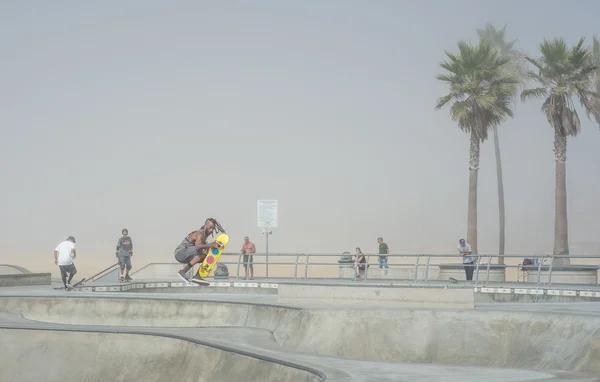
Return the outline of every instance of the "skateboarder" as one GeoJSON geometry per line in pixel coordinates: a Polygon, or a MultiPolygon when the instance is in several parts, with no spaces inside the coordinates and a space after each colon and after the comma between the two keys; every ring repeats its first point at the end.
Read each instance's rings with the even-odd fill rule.
{"type": "Polygon", "coordinates": [[[216,232],[225,232],[220,224],[214,218],[208,218],[201,228],[188,234],[184,239],[181,244],[177,246],[174,252],[175,259],[181,263],[186,264],[184,268],[178,272],[178,276],[186,282],[190,281],[200,284],[208,283],[198,273],[190,280],[186,279],[186,274],[195,264],[204,262],[209,248],[218,248],[218,244],[214,241],[207,244],[207,238],[216,232]]]}
{"type": "Polygon", "coordinates": [[[74,264],[73,260],[76,256],[75,243],[75,239],[73,236],[69,236],[66,240],[62,242],[55,248],[54,252],[55,264],[59,266],[60,271],[65,290],[69,290],[73,288],[71,284],[72,278],[78,272],[74,264]],[[68,273],[68,279],[66,278],[68,273]]]}
{"type": "Polygon", "coordinates": [[[128,235],[128,230],[123,228],[122,233],[122,237],[118,241],[116,248],[116,255],[120,269],[120,282],[128,281],[132,280],[129,274],[132,267],[131,262],[131,258],[133,255],[133,247],[131,238],[128,235]]]}

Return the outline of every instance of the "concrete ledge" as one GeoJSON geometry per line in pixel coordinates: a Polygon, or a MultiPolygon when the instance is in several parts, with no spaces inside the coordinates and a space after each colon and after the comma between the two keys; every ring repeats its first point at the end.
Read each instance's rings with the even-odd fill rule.
{"type": "MultiPolygon", "coordinates": [[[[379,269],[377,264],[368,269],[368,278],[377,279],[390,279],[413,280],[415,279],[415,274],[414,267],[408,268],[391,268],[387,269],[387,275],[386,273],[386,269],[379,269]]],[[[425,265],[420,265],[417,272],[417,280],[434,280],[439,278],[439,271],[438,267],[434,265],[430,265],[426,276],[426,270],[425,265]]]]}
{"type": "Polygon", "coordinates": [[[550,294],[523,294],[509,293],[511,294],[503,293],[475,293],[475,300],[476,304],[487,303],[522,303],[526,304],[533,303],[548,303],[571,302],[598,302],[598,298],[586,296],[565,294],[562,295],[558,294],[554,295],[550,294]]]}
{"type": "Polygon", "coordinates": [[[220,281],[217,280],[212,282],[207,286],[196,286],[187,284],[180,281],[176,282],[166,281],[155,281],[151,282],[145,281],[136,281],[129,283],[122,284],[90,285],[84,285],[73,288],[75,291],[84,292],[164,292],[172,293],[175,292],[188,293],[200,293],[215,289],[214,293],[231,293],[240,294],[242,290],[248,290],[248,293],[263,293],[257,290],[264,289],[271,289],[275,292],[265,292],[267,293],[277,294],[278,283],[250,282],[242,282],[220,281]]]}
{"type": "Polygon", "coordinates": [[[29,273],[25,274],[16,274],[0,275],[0,287],[20,286],[39,285],[51,285],[51,273],[29,273]]]}
{"type": "Polygon", "coordinates": [[[275,295],[279,292],[277,288],[256,287],[223,287],[211,285],[212,286],[206,286],[184,287],[183,286],[177,287],[143,288],[133,288],[125,291],[135,293],[184,293],[207,294],[264,294],[275,295]]]}
{"type": "MultiPolygon", "coordinates": [[[[554,266],[550,276],[550,266],[545,265],[541,266],[539,278],[540,278],[541,282],[555,284],[598,284],[598,266],[587,266],[583,265],[567,266],[554,266]]],[[[527,282],[538,282],[538,266],[533,265],[523,267],[527,272],[527,282]]]]}
{"type": "Polygon", "coordinates": [[[523,285],[523,287],[474,287],[476,304],[485,303],[530,303],[561,302],[600,302],[600,291],[585,290],[581,290],[551,286],[531,286],[523,285]]]}
{"type": "Polygon", "coordinates": [[[326,286],[279,284],[279,300],[283,302],[287,300],[301,300],[336,303],[376,304],[389,304],[425,308],[435,307],[456,308],[464,308],[469,309],[474,308],[474,288],[428,288],[398,287],[394,288],[361,286],[326,286]]]}
{"type": "MultiPolygon", "coordinates": [[[[477,264],[473,264],[474,271],[473,272],[473,281],[505,282],[505,273],[506,265],[492,264],[489,265],[489,280],[487,280],[487,276],[486,274],[488,265],[487,263],[479,264],[479,274],[477,274],[477,264]]],[[[447,280],[454,277],[457,280],[466,280],[464,265],[460,263],[454,263],[452,264],[442,264],[438,265],[439,269],[439,273],[438,280],[447,280]]]]}
{"type": "MultiPolygon", "coordinates": [[[[387,279],[410,280],[415,280],[415,271],[414,266],[408,267],[395,267],[393,266],[387,269],[383,268],[380,269],[378,264],[369,264],[367,276],[370,279],[387,279]]],[[[417,280],[427,280],[438,279],[439,275],[439,268],[435,265],[430,265],[428,269],[427,269],[425,264],[419,264],[417,275],[417,280]]],[[[344,279],[354,279],[356,272],[354,267],[354,263],[342,263],[340,260],[339,274],[339,278],[344,279]]],[[[364,277],[364,271],[361,271],[361,276],[364,277]]]]}

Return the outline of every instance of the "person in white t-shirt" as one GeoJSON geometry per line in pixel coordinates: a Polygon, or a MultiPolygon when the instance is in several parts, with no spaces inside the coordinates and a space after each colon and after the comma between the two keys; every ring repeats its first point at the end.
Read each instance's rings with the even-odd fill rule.
{"type": "Polygon", "coordinates": [[[463,264],[465,271],[466,276],[466,280],[471,281],[473,276],[474,266],[474,259],[471,255],[472,253],[471,246],[467,243],[466,243],[465,239],[460,239],[458,249],[459,254],[463,257],[463,264]]]}
{"type": "Polygon", "coordinates": [[[61,277],[66,290],[72,289],[71,281],[73,277],[77,272],[77,270],[73,261],[76,257],[75,243],[75,239],[73,236],[69,236],[66,240],[62,242],[55,248],[54,252],[55,264],[58,265],[61,273],[61,277]]]}

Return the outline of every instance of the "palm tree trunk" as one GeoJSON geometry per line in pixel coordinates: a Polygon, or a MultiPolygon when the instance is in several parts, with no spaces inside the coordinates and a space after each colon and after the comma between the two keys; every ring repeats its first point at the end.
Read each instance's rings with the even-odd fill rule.
{"type": "MultiPolygon", "coordinates": [[[[555,204],[555,237],[553,255],[569,255],[568,240],[568,227],[567,208],[566,185],[566,160],[567,138],[557,130],[555,132],[555,151],[556,165],[555,204]]],[[[570,264],[570,259],[566,258],[563,258],[554,260],[553,265],[566,265],[570,264]]]]}
{"type": "Polygon", "coordinates": [[[478,254],[477,237],[477,186],[480,150],[480,141],[475,132],[472,131],[470,139],[470,167],[468,203],[468,218],[467,241],[470,245],[473,254],[478,254]]]}
{"type": "MultiPolygon", "coordinates": [[[[597,109],[596,110],[597,114],[596,116],[596,120],[598,123],[600,128],[600,100],[596,99],[595,104],[597,109]]],[[[597,77],[596,89],[596,93],[600,94],[600,71],[599,69],[596,79],[597,77]]],[[[600,62],[600,57],[599,60],[600,62]]]]}
{"type": "Polygon", "coordinates": [[[495,125],[493,128],[496,161],[497,181],[498,192],[499,208],[499,253],[498,264],[504,264],[505,244],[505,207],[504,200],[503,181],[501,161],[499,143],[497,127],[495,125]]]}

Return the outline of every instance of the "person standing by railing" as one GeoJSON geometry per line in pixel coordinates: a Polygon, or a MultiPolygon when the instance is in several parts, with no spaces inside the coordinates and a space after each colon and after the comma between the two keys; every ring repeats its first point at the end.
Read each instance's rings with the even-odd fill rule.
{"type": "Polygon", "coordinates": [[[388,256],[381,256],[384,255],[388,255],[389,253],[389,249],[388,245],[384,242],[382,237],[379,237],[377,240],[379,244],[379,267],[380,269],[385,267],[385,273],[387,276],[388,262],[388,256]]]}
{"type": "Polygon", "coordinates": [[[248,268],[250,268],[250,279],[252,280],[254,279],[253,272],[254,271],[253,266],[253,255],[256,251],[254,243],[250,242],[247,235],[244,239],[244,243],[242,247],[241,251],[243,255],[243,261],[245,272],[245,279],[248,279],[248,268]]]}
{"type": "Polygon", "coordinates": [[[473,254],[470,246],[462,237],[459,241],[458,249],[459,253],[463,258],[462,260],[465,271],[466,276],[466,280],[471,281],[473,276],[474,266],[474,258],[468,255],[473,254]]]}

